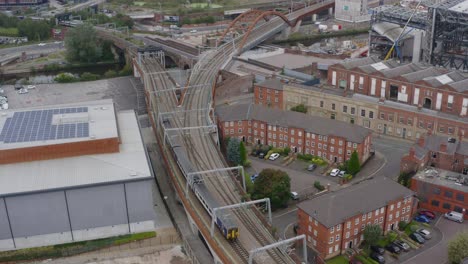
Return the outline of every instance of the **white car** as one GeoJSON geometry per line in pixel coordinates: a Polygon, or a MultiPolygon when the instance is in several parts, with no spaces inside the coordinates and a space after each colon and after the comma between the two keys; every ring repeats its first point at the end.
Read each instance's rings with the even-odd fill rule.
{"type": "Polygon", "coordinates": [[[279,158],[280,156],[280,154],[276,153],[272,153],[269,158],[269,160],[272,160],[273,161],[279,158]]]}
{"type": "Polygon", "coordinates": [[[1,108],[2,110],[6,110],[9,109],[8,103],[5,102],[1,104],[1,108]]]}
{"type": "Polygon", "coordinates": [[[27,89],[34,89],[37,87],[33,85],[29,85],[28,84],[27,89]]]}
{"type": "Polygon", "coordinates": [[[197,33],[197,31],[198,30],[194,29],[189,32],[191,33],[197,33]]]}
{"type": "Polygon", "coordinates": [[[26,88],[22,88],[17,92],[20,94],[25,94],[29,92],[26,88]]]}
{"type": "Polygon", "coordinates": [[[45,46],[47,44],[43,43],[39,43],[38,46],[45,46]]]}
{"type": "Polygon", "coordinates": [[[335,177],[339,175],[340,171],[339,169],[334,169],[330,172],[330,176],[335,177]]]}

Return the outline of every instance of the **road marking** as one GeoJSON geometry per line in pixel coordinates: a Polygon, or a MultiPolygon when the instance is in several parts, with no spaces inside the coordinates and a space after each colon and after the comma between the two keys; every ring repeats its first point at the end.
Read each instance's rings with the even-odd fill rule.
{"type": "Polygon", "coordinates": [[[284,230],[283,233],[283,239],[286,239],[286,232],[291,225],[296,224],[294,222],[289,224],[288,224],[284,230]]]}
{"type": "Polygon", "coordinates": [[[384,162],[378,169],[368,176],[365,178],[369,178],[372,177],[376,174],[381,170],[383,169],[383,168],[388,162],[387,158],[383,155],[381,156],[384,158],[384,162]]]}
{"type": "Polygon", "coordinates": [[[284,213],[283,213],[279,215],[274,216],[273,218],[277,218],[296,211],[299,209],[296,208],[294,209],[293,209],[284,213]]]}

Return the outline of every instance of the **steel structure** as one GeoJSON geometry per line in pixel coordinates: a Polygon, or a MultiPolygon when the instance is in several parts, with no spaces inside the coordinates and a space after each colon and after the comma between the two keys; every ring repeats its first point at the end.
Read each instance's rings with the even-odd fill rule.
{"type": "Polygon", "coordinates": [[[252,250],[249,253],[249,257],[248,264],[252,264],[253,262],[253,257],[260,252],[286,244],[299,240],[303,240],[303,259],[304,259],[303,263],[308,263],[307,258],[307,247],[306,236],[304,234],[288,239],[284,240],[259,248],[252,250]]]}
{"type": "Polygon", "coordinates": [[[403,26],[407,24],[409,27],[424,30],[427,28],[427,14],[420,12],[416,13],[411,9],[399,6],[389,5],[383,5],[375,8],[371,10],[372,14],[371,19],[371,23],[373,24],[381,22],[387,22],[403,26]]]}
{"type": "Polygon", "coordinates": [[[428,17],[428,25],[426,29],[427,37],[427,43],[425,53],[425,61],[434,65],[465,71],[468,71],[468,0],[449,0],[449,1],[434,5],[429,8],[428,17]]]}

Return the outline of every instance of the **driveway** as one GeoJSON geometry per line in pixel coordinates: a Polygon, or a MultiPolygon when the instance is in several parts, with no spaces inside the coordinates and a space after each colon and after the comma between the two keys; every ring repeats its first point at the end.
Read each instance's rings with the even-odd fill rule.
{"type": "Polygon", "coordinates": [[[411,264],[432,263],[443,264],[448,263],[447,247],[450,240],[454,238],[457,233],[464,231],[468,231],[468,222],[466,221],[462,224],[451,221],[440,217],[435,225],[440,231],[442,235],[442,239],[437,243],[433,245],[425,245],[422,251],[418,252],[413,256],[406,260],[402,260],[401,262],[396,262],[394,263],[411,264]]]}

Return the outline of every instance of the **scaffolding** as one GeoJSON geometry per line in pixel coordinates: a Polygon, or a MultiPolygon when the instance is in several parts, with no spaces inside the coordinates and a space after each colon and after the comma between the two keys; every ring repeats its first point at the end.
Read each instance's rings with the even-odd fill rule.
{"type": "Polygon", "coordinates": [[[436,66],[441,66],[447,68],[468,71],[468,5],[466,0],[449,0],[449,1],[431,6],[428,11],[428,25],[426,29],[427,36],[426,41],[425,54],[424,58],[426,62],[436,66]]]}

